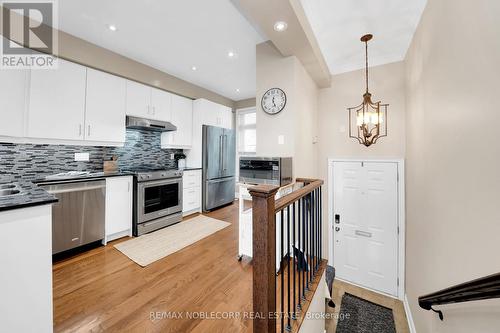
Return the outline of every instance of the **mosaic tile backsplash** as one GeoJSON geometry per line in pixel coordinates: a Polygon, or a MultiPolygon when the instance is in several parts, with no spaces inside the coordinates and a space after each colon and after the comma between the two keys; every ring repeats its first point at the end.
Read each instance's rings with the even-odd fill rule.
{"type": "Polygon", "coordinates": [[[176,161],[170,158],[170,154],[183,151],[175,149],[161,149],[161,133],[134,129],[126,129],[126,141],[124,147],[111,147],[56,145],[44,145],[0,143],[0,182],[12,181],[17,179],[30,180],[39,179],[52,174],[69,171],[83,171],[98,172],[103,170],[103,161],[111,159],[113,155],[118,156],[119,169],[128,169],[140,167],[145,165],[157,168],[176,168],[176,161]],[[89,153],[89,162],[74,161],[74,153],[89,153]]]}

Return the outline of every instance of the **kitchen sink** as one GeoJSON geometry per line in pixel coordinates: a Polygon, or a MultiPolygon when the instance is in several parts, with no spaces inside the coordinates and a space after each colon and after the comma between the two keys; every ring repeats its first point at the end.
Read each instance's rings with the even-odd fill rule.
{"type": "Polygon", "coordinates": [[[4,190],[0,190],[0,197],[4,197],[12,195],[15,195],[20,193],[20,191],[16,189],[2,189],[4,190]]]}

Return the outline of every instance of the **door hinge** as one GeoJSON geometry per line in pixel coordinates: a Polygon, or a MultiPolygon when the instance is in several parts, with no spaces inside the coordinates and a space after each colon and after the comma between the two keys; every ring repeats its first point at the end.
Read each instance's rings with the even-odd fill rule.
{"type": "Polygon", "coordinates": [[[397,233],[399,236],[400,230],[399,225],[397,228],[397,233]]]}
{"type": "Polygon", "coordinates": [[[399,183],[399,170],[397,173],[397,180],[399,183]]]}

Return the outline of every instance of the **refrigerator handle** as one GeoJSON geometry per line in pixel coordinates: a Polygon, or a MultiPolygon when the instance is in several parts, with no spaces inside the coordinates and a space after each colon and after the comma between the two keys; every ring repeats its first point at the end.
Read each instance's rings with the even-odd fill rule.
{"type": "Polygon", "coordinates": [[[222,141],[223,136],[221,134],[219,137],[219,176],[222,172],[222,162],[223,156],[222,152],[223,140],[222,141]]]}
{"type": "Polygon", "coordinates": [[[223,153],[224,158],[223,165],[223,169],[224,175],[226,170],[227,164],[226,158],[227,158],[226,154],[227,144],[227,136],[225,133],[224,137],[223,148],[224,155],[223,153]]]}

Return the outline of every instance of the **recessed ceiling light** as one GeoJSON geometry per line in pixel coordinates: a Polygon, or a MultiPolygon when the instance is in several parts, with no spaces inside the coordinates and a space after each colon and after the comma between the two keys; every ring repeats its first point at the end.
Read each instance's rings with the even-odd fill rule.
{"type": "Polygon", "coordinates": [[[109,26],[108,24],[108,29],[112,31],[116,31],[117,29],[118,28],[114,25],[110,24],[109,26]]]}
{"type": "Polygon", "coordinates": [[[197,68],[196,66],[192,66],[191,68],[194,72],[195,70],[196,72],[197,68]]]}
{"type": "Polygon", "coordinates": [[[228,50],[227,56],[230,58],[237,58],[237,56],[236,52],[235,52],[231,50],[229,52],[228,50]]]}
{"type": "Polygon", "coordinates": [[[236,92],[240,92],[240,89],[238,88],[237,87],[236,92]]]}
{"type": "Polygon", "coordinates": [[[274,30],[280,32],[285,31],[287,28],[287,23],[283,21],[277,21],[274,25],[274,30]]]}

